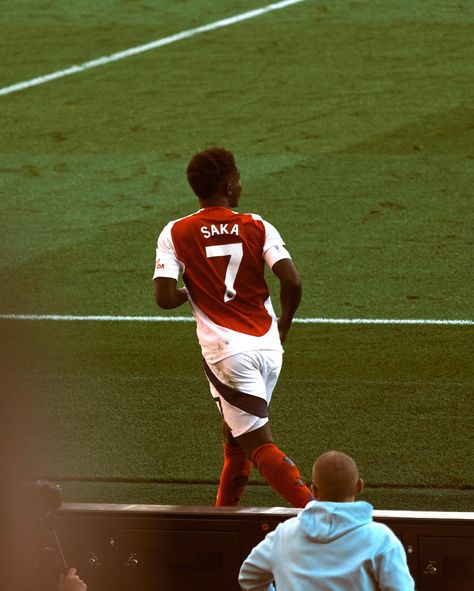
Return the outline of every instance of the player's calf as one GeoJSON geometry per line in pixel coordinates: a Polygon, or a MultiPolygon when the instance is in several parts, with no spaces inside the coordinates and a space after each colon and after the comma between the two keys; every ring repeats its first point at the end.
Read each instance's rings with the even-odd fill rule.
{"type": "Polygon", "coordinates": [[[302,508],[310,501],[315,499],[302,478],[297,467],[292,460],[285,455],[274,443],[265,443],[253,451],[252,461],[261,474],[270,485],[288,502],[295,507],[302,508]]]}
{"type": "Polygon", "coordinates": [[[219,487],[216,500],[215,506],[237,506],[239,503],[249,479],[251,464],[247,457],[246,451],[241,446],[231,445],[224,443],[224,465],[221,474],[219,487]]]}

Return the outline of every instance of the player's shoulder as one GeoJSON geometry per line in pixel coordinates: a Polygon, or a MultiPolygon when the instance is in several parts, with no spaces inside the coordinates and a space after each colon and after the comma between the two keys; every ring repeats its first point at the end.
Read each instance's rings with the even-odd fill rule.
{"type": "Polygon", "coordinates": [[[173,220],[169,221],[165,227],[166,228],[170,229],[174,227],[175,226],[184,225],[189,222],[196,218],[201,212],[203,210],[199,210],[194,212],[173,220]]]}
{"type": "Polygon", "coordinates": [[[187,220],[191,220],[197,217],[204,210],[200,209],[196,211],[176,219],[171,222],[171,223],[175,223],[182,222],[187,220]]]}
{"type": "Polygon", "coordinates": [[[249,212],[245,213],[232,212],[244,222],[242,223],[256,223],[257,225],[264,224],[266,223],[262,216],[258,214],[249,212]]]}
{"type": "Polygon", "coordinates": [[[245,214],[241,214],[246,216],[249,221],[254,223],[259,226],[264,230],[266,235],[273,235],[278,232],[275,226],[271,223],[258,214],[252,213],[245,214]]]}
{"type": "Polygon", "coordinates": [[[172,220],[166,223],[166,224],[162,229],[159,236],[159,240],[169,240],[174,233],[174,228],[179,228],[182,223],[186,223],[186,220],[191,218],[200,212],[194,212],[194,213],[172,220]]]}
{"type": "Polygon", "coordinates": [[[242,225],[242,231],[249,232],[252,234],[262,235],[261,236],[264,240],[268,233],[268,228],[271,227],[262,217],[261,215],[254,213],[240,213],[232,212],[236,214],[235,218],[239,223],[239,225],[242,225]]]}
{"type": "Polygon", "coordinates": [[[237,212],[232,210],[232,213],[239,216],[251,219],[251,220],[262,221],[263,219],[261,215],[255,213],[249,212],[237,212]]]}
{"type": "Polygon", "coordinates": [[[273,224],[267,220],[263,218],[260,214],[255,213],[251,213],[249,212],[250,213],[245,213],[239,214],[248,217],[250,220],[263,223],[266,226],[273,226],[273,224]]]}

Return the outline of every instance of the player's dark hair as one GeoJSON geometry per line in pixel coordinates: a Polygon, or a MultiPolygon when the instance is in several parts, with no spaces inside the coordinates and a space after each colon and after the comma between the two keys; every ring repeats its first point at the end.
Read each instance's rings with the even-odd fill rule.
{"type": "Polygon", "coordinates": [[[199,199],[204,199],[208,198],[214,194],[236,168],[234,157],[231,152],[223,148],[214,147],[195,154],[189,163],[186,172],[187,179],[193,191],[199,199]]]}

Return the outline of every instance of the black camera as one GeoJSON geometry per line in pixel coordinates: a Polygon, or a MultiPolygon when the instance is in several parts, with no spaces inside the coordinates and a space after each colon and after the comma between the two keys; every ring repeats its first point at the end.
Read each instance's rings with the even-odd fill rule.
{"type": "Polygon", "coordinates": [[[44,578],[44,573],[49,571],[55,579],[60,571],[65,574],[68,572],[68,567],[53,521],[52,512],[62,506],[62,491],[60,485],[44,480],[37,480],[26,485],[22,492],[22,505],[25,512],[29,513],[32,520],[37,520],[39,527],[39,556],[44,578]]]}
{"type": "Polygon", "coordinates": [[[23,509],[29,511],[35,514],[39,517],[44,517],[50,515],[52,511],[61,507],[62,503],[62,491],[60,485],[44,480],[38,480],[26,485],[22,492],[23,509]]]}

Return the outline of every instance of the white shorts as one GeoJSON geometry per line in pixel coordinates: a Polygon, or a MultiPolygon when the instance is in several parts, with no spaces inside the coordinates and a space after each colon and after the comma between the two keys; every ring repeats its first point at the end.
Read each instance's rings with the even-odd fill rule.
{"type": "Polygon", "coordinates": [[[268,406],[282,366],[282,352],[273,350],[256,350],[237,354],[223,359],[214,364],[205,364],[206,373],[209,381],[211,393],[225,421],[229,427],[234,437],[259,428],[268,422],[268,406]]]}

